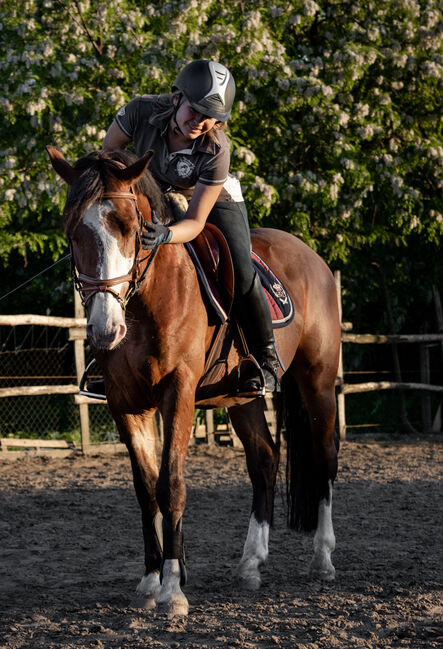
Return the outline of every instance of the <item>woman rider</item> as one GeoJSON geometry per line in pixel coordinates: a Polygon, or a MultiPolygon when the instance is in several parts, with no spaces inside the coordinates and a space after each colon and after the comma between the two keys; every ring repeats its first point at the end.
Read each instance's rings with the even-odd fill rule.
{"type": "MultiPolygon", "coordinates": [[[[230,115],[235,93],[235,82],[229,70],[220,63],[206,60],[196,60],[185,66],[178,75],[169,95],[145,95],[137,97],[119,110],[104,139],[102,148],[106,151],[122,149],[131,142],[140,158],[149,148],[155,151],[149,170],[163,191],[173,190],[182,193],[190,202],[182,220],[167,227],[160,223],[148,223],[143,242],[145,249],[168,243],[184,243],[193,240],[202,230],[207,220],[219,228],[228,242],[232,256],[235,278],[234,312],[245,334],[250,351],[263,369],[266,391],[274,391],[278,381],[278,364],[271,320],[262,287],[253,267],[250,255],[251,240],[246,209],[238,180],[229,174],[229,145],[223,131],[230,115]]],[[[257,376],[250,379],[241,387],[242,391],[256,391],[262,386],[257,371],[257,376]]]]}

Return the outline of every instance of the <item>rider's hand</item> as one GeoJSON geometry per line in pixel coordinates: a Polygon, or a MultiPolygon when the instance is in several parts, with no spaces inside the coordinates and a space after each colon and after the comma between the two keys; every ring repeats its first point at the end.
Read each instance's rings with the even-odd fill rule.
{"type": "Polygon", "coordinates": [[[144,230],[141,235],[142,246],[144,250],[150,250],[162,244],[169,242],[172,236],[172,231],[166,226],[157,220],[154,222],[144,221],[144,230]]]}

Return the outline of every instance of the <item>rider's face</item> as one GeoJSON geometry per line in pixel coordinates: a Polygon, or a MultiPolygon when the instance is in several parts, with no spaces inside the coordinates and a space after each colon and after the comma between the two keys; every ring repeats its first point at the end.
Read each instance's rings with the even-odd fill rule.
{"type": "Polygon", "coordinates": [[[187,139],[192,140],[209,131],[213,128],[217,121],[216,119],[198,112],[192,107],[186,99],[183,99],[176,113],[176,121],[183,134],[187,139]]]}

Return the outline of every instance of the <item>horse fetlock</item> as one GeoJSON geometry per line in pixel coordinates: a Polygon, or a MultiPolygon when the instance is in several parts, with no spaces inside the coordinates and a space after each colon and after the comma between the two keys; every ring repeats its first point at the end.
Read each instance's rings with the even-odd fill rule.
{"type": "Polygon", "coordinates": [[[160,581],[160,575],[159,571],[155,571],[143,576],[136,589],[136,593],[140,595],[151,596],[156,596],[159,594],[161,586],[160,581]]]}
{"type": "Polygon", "coordinates": [[[335,569],[331,560],[331,552],[324,548],[322,551],[315,553],[309,568],[309,573],[311,577],[320,579],[326,581],[333,581],[335,578],[335,569]]]}
{"type": "Polygon", "coordinates": [[[260,561],[256,558],[251,558],[246,560],[241,561],[238,567],[238,581],[241,587],[250,590],[258,590],[261,585],[261,577],[259,568],[265,561],[260,561]]]}
{"type": "Polygon", "coordinates": [[[136,589],[136,594],[131,604],[135,608],[142,608],[146,610],[150,610],[156,608],[156,599],[160,591],[161,586],[160,583],[160,575],[158,570],[143,576],[136,589]]]}
{"type": "Polygon", "coordinates": [[[335,550],[336,542],[335,536],[333,530],[329,529],[327,534],[321,535],[317,532],[314,537],[313,545],[315,554],[319,553],[326,552],[330,555],[335,550]]]}

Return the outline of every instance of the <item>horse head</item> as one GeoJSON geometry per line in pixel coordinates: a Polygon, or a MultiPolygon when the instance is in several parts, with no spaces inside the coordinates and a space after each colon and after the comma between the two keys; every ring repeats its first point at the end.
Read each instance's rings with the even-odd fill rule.
{"type": "Polygon", "coordinates": [[[47,150],[53,167],[57,173],[70,187],[64,211],[64,223],[69,242],[74,280],[86,310],[88,338],[94,347],[106,350],[114,349],[126,336],[126,326],[124,312],[128,300],[139,287],[141,261],[139,255],[141,247],[140,237],[144,220],[151,220],[151,207],[146,197],[138,191],[136,183],[143,175],[153,154],[151,150],[130,164],[125,164],[130,155],[124,152],[95,152],[78,160],[73,167],[55,147],[48,146],[47,150]]]}

